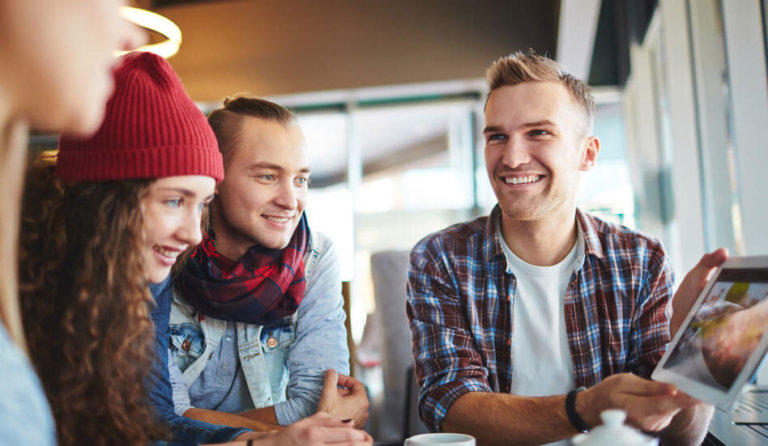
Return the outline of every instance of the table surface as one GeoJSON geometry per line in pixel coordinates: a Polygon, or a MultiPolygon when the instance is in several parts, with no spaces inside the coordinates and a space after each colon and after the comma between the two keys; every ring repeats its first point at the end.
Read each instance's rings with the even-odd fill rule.
{"type": "Polygon", "coordinates": [[[730,414],[721,410],[717,409],[716,410],[709,427],[709,432],[722,442],[727,445],[751,446],[756,445],[768,445],[768,438],[761,435],[754,429],[746,425],[736,425],[732,423],[730,414]]]}

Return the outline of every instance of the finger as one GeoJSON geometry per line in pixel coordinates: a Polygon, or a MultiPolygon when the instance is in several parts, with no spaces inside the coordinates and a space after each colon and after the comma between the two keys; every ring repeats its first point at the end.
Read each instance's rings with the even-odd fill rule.
{"type": "Polygon", "coordinates": [[[327,370],[324,375],[324,381],[320,399],[317,406],[317,412],[320,413],[332,411],[335,404],[338,392],[336,381],[336,373],[332,370],[327,370]]]}
{"type": "Polygon", "coordinates": [[[323,393],[328,392],[336,391],[337,388],[339,375],[334,369],[329,369],[325,371],[324,378],[323,393]]]}
{"type": "Polygon", "coordinates": [[[687,408],[699,405],[705,403],[684,393],[679,391],[674,395],[672,397],[678,406],[682,408],[687,408]]]}
{"type": "Polygon", "coordinates": [[[338,427],[344,427],[346,426],[340,418],[331,415],[325,412],[318,412],[311,416],[300,421],[313,426],[338,427]]]}
{"type": "Polygon", "coordinates": [[[344,386],[351,386],[352,382],[357,381],[356,379],[348,375],[343,374],[339,373],[338,376],[338,384],[344,386]]]}
{"type": "Polygon", "coordinates": [[[360,383],[358,383],[353,386],[347,389],[349,390],[349,394],[359,396],[364,396],[366,395],[366,391],[365,386],[360,383]]]}
{"type": "Polygon", "coordinates": [[[658,432],[664,429],[669,426],[677,413],[678,412],[674,412],[667,415],[655,417],[651,417],[645,420],[643,425],[638,427],[642,430],[650,432],[658,432]]]}
{"type": "Polygon", "coordinates": [[[684,408],[688,407],[688,403],[690,402],[690,398],[682,399],[677,395],[673,396],[652,396],[648,397],[638,396],[630,397],[628,401],[630,410],[636,415],[643,417],[660,416],[672,414],[684,408]]]}
{"type": "Polygon", "coordinates": [[[710,253],[703,255],[696,265],[686,276],[686,278],[690,278],[697,285],[701,285],[702,290],[712,272],[726,260],[728,256],[728,251],[724,248],[720,248],[710,253]]]}
{"type": "Polygon", "coordinates": [[[628,415],[626,423],[641,430],[649,432],[657,432],[667,427],[670,423],[676,414],[676,413],[665,415],[655,415],[642,418],[633,417],[628,415]]]}
{"type": "Polygon", "coordinates": [[[725,248],[720,248],[705,256],[699,261],[704,263],[710,268],[714,268],[718,267],[727,259],[728,255],[728,250],[725,248]]]}
{"type": "Polygon", "coordinates": [[[363,431],[355,429],[348,425],[345,425],[340,427],[318,426],[313,428],[310,437],[317,440],[328,443],[349,443],[361,441],[365,441],[367,434],[363,431]]]}
{"type": "Polygon", "coordinates": [[[359,387],[363,387],[363,384],[358,380],[348,375],[338,374],[338,385],[343,386],[348,388],[359,387]]]}
{"type": "Polygon", "coordinates": [[[651,412],[646,408],[639,408],[627,414],[626,422],[631,425],[645,431],[658,431],[665,428],[671,421],[679,411],[679,409],[665,412],[651,412]]]}
{"type": "Polygon", "coordinates": [[[671,395],[676,393],[676,389],[674,385],[645,379],[632,374],[622,374],[620,382],[620,391],[627,394],[646,397],[657,395],[671,395]]]}
{"type": "Polygon", "coordinates": [[[365,386],[358,380],[349,376],[343,375],[339,375],[339,385],[346,387],[350,392],[352,394],[356,394],[365,393],[365,386]]]}

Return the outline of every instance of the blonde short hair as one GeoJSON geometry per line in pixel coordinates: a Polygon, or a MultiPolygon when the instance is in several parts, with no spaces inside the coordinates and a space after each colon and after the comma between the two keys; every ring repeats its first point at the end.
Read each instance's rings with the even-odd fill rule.
{"type": "Polygon", "coordinates": [[[583,111],[589,128],[592,126],[595,103],[589,86],[569,73],[563,66],[548,57],[540,55],[531,49],[527,52],[518,51],[495,61],[487,70],[486,75],[489,91],[486,101],[495,90],[504,86],[511,86],[530,81],[541,81],[560,82],[566,87],[583,111]]]}

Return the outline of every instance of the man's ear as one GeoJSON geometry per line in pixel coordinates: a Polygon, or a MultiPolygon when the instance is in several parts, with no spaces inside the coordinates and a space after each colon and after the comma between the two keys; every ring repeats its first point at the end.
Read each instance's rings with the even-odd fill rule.
{"type": "Polygon", "coordinates": [[[580,170],[585,171],[591,170],[594,166],[597,160],[600,149],[600,142],[598,138],[594,136],[589,136],[585,138],[585,146],[583,147],[581,163],[580,164],[580,170]]]}

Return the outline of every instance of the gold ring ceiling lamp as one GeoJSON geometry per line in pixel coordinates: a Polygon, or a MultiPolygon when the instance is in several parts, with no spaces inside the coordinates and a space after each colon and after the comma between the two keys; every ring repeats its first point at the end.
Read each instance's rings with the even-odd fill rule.
{"type": "MultiPolygon", "coordinates": [[[[133,51],[144,51],[154,53],[165,58],[170,58],[178,52],[182,41],[182,36],[180,28],[173,22],[169,19],[157,13],[144,9],[133,7],[124,6],[119,8],[121,16],[127,20],[143,28],[148,29],[161,35],[167,39],[163,41],[149,44],[130,50],[133,51]]],[[[131,51],[115,51],[116,57],[125,54],[131,51]]]]}

